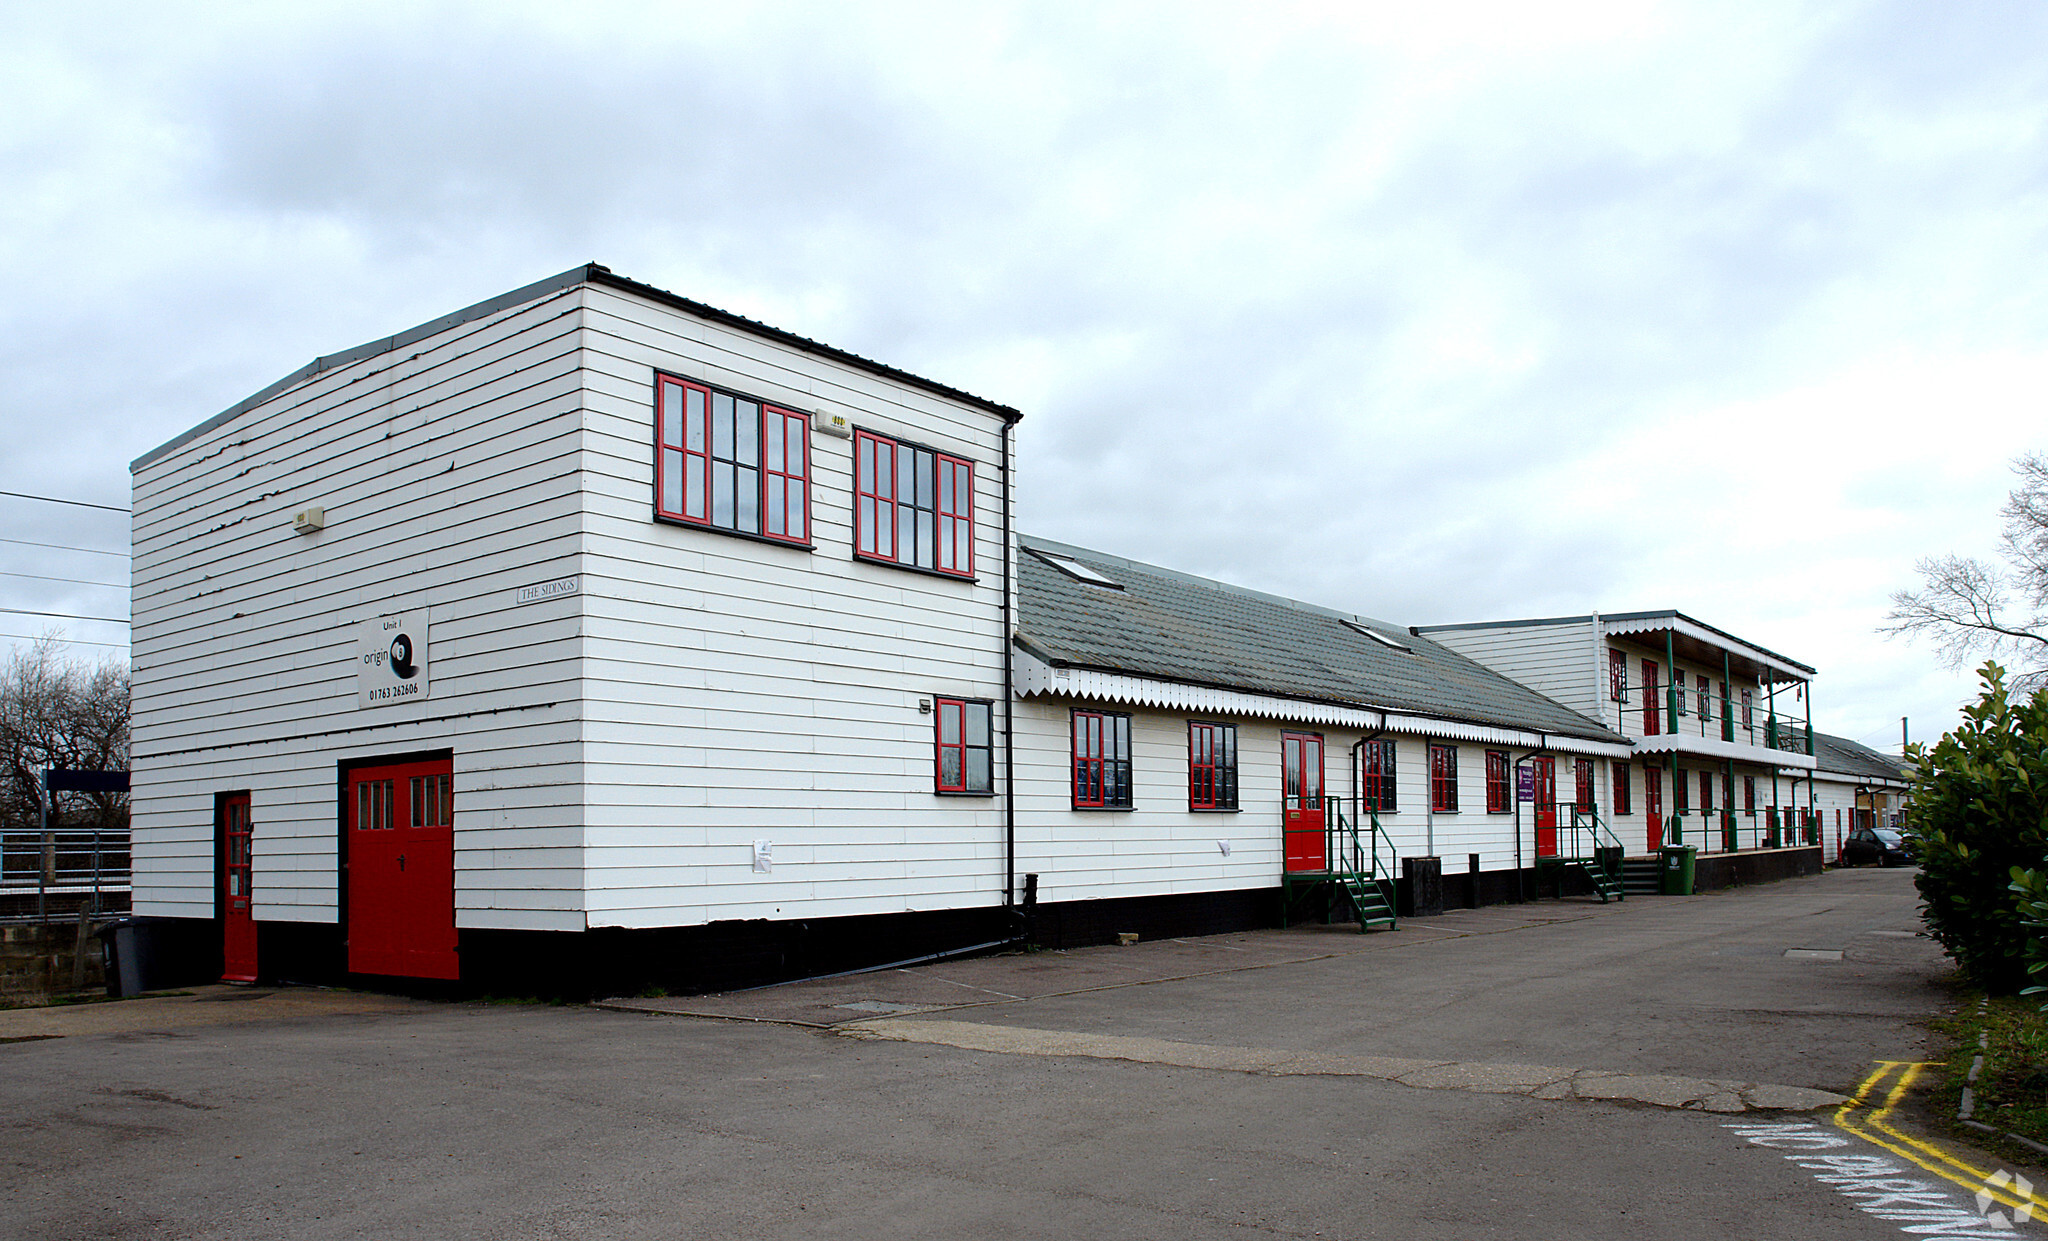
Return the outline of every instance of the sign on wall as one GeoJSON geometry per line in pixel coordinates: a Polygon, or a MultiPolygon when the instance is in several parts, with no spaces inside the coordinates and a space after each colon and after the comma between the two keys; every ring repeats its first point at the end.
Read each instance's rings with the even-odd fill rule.
{"type": "Polygon", "coordinates": [[[356,656],[358,707],[378,706],[428,697],[429,687],[427,614],[423,610],[362,621],[359,628],[356,656]]]}
{"type": "Polygon", "coordinates": [[[1533,802],[1535,798],[1535,773],[1533,767],[1518,767],[1518,800],[1525,802],[1533,802]]]}

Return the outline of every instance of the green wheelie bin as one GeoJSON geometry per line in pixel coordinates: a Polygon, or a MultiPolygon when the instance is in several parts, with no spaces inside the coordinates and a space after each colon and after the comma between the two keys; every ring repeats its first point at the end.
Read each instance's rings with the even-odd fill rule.
{"type": "Polygon", "coordinates": [[[1676,895],[1687,896],[1694,895],[1696,846],[1666,846],[1659,849],[1660,892],[1664,895],[1676,895]]]}

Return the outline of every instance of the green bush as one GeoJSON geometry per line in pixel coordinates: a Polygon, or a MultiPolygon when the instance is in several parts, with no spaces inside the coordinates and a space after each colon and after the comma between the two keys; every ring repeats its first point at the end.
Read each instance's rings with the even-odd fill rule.
{"type": "Polygon", "coordinates": [[[1972,982],[1994,993],[2013,993],[2027,982],[2030,935],[2020,901],[2033,894],[2030,873],[2048,851],[2048,689],[2022,697],[2007,694],[2002,667],[1988,662],[1980,671],[1984,686],[1979,701],[1963,709],[1964,721],[1931,749],[1914,746],[1908,755],[1918,764],[1906,821],[1922,869],[1917,881],[1928,929],[1972,982]]]}

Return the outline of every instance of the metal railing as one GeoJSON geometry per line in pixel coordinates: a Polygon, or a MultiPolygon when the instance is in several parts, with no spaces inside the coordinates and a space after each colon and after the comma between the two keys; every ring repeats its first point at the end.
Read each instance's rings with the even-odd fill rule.
{"type": "MultiPolygon", "coordinates": [[[[91,897],[94,909],[103,895],[129,892],[131,881],[130,836],[126,830],[61,829],[46,833],[28,829],[0,831],[0,894],[10,906],[23,906],[25,897],[91,897]]],[[[48,912],[38,907],[37,916],[48,912]]]]}
{"type": "MultiPolygon", "coordinates": [[[[1673,682],[1647,688],[1657,697],[1658,730],[1653,735],[1690,734],[1729,741],[1744,740],[1747,744],[1809,756],[1814,755],[1811,723],[1777,715],[1765,704],[1752,704],[1745,706],[1727,694],[1701,694],[1695,689],[1681,689],[1673,682]]],[[[1644,685],[1624,683],[1617,698],[1610,687],[1609,698],[1628,710],[1641,711],[1644,685]]]]}
{"type": "Polygon", "coordinates": [[[1796,807],[1760,807],[1754,811],[1688,809],[1676,811],[1665,817],[1665,838],[1671,844],[1706,843],[1705,832],[1717,832],[1721,852],[1821,844],[1821,817],[1819,812],[1796,807]]]}

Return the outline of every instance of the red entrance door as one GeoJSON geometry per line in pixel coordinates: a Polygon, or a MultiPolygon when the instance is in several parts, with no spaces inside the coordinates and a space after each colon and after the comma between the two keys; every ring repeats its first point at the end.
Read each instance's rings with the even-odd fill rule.
{"type": "Polygon", "coordinates": [[[1654,766],[1646,766],[1645,771],[1645,803],[1648,851],[1654,852],[1661,848],[1663,843],[1662,778],[1664,773],[1662,769],[1654,766]]]}
{"type": "Polygon", "coordinates": [[[453,895],[452,763],[447,759],[353,770],[349,777],[347,945],[349,971],[359,973],[448,980],[459,978],[453,895]]]}
{"type": "Polygon", "coordinates": [[[257,970],[257,937],[253,919],[251,881],[252,860],[251,843],[250,794],[241,792],[223,798],[221,814],[222,852],[223,863],[220,905],[223,916],[223,982],[255,982],[257,970]]]}
{"type": "Polygon", "coordinates": [[[1548,757],[1537,757],[1532,760],[1534,792],[1534,813],[1536,832],[1536,852],[1538,857],[1552,857],[1557,855],[1557,802],[1555,784],[1555,759],[1548,757]]]}
{"type": "Polygon", "coordinates": [[[1323,796],[1323,738],[1314,734],[1283,733],[1281,739],[1283,758],[1283,826],[1285,866],[1288,871],[1322,871],[1327,869],[1323,796]]]}

